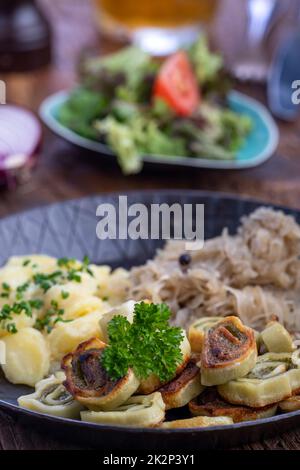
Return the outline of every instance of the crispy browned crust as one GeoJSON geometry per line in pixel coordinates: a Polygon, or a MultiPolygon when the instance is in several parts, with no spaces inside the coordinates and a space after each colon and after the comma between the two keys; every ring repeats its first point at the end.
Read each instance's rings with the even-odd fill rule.
{"type": "Polygon", "coordinates": [[[89,349],[104,349],[107,345],[99,339],[95,337],[91,338],[81,343],[80,343],[74,351],[64,356],[62,360],[61,365],[64,370],[65,364],[66,362],[68,367],[68,362],[69,358],[74,356],[75,353],[79,354],[89,349]]]}
{"type": "MultiPolygon", "coordinates": [[[[242,406],[239,402],[233,399],[229,399],[231,400],[230,403],[235,406],[242,406]]],[[[293,395],[289,394],[280,399],[280,401],[286,400],[292,396],[293,395]]],[[[258,408],[249,408],[252,409],[261,410],[265,407],[260,407],[258,408]]],[[[273,403],[269,405],[265,405],[266,407],[275,405],[273,403]]],[[[275,404],[278,404],[278,402],[275,402],[275,404]]],[[[225,397],[224,398],[225,400],[225,397]]]]}
{"type": "Polygon", "coordinates": [[[176,394],[182,389],[193,379],[199,374],[200,370],[198,366],[192,361],[190,361],[185,368],[175,379],[159,388],[157,391],[161,393],[164,399],[165,398],[176,394]]]}
{"type": "Polygon", "coordinates": [[[282,412],[289,412],[296,411],[300,410],[300,398],[299,394],[293,394],[292,396],[284,400],[283,400],[279,403],[279,407],[282,412]]]}
{"type": "MultiPolygon", "coordinates": [[[[153,374],[153,375],[147,378],[146,380],[142,381],[138,389],[138,393],[147,395],[154,392],[154,391],[158,391],[160,387],[162,387],[167,382],[162,382],[158,377],[153,374]]],[[[176,373],[176,378],[185,369],[187,365],[191,358],[190,354],[184,354],[184,356],[182,362],[177,366],[176,373]]]]}
{"type": "MultiPolygon", "coordinates": [[[[110,379],[106,372],[101,365],[100,360],[101,355],[107,345],[97,338],[92,338],[80,344],[74,352],[66,355],[62,360],[61,365],[66,374],[66,378],[64,385],[69,392],[77,399],[95,397],[104,397],[110,394],[116,395],[120,389],[128,379],[127,375],[120,379],[114,380],[110,379]],[[96,386],[90,385],[83,379],[79,377],[77,369],[78,365],[91,360],[94,362],[90,365],[94,370],[89,371],[96,379],[96,386]]],[[[85,372],[89,373],[88,364],[85,372]]]]}
{"type": "Polygon", "coordinates": [[[165,421],[165,419],[162,419],[161,421],[153,425],[149,426],[149,428],[160,428],[165,421]]]}
{"type": "Polygon", "coordinates": [[[256,349],[256,344],[254,332],[251,328],[244,326],[238,318],[234,316],[226,317],[210,329],[205,336],[203,349],[201,356],[201,365],[205,368],[221,368],[229,366],[246,359],[252,351],[256,349]],[[233,328],[236,332],[236,336],[229,330],[233,328]]]}
{"type": "MultiPolygon", "coordinates": [[[[151,378],[151,382],[148,386],[147,380],[141,383],[141,384],[138,390],[138,393],[145,394],[147,395],[154,392],[155,391],[160,391],[160,388],[164,382],[161,382],[159,378],[153,375],[151,378]]],[[[177,376],[183,372],[188,363],[189,358],[188,358],[180,364],[176,370],[176,376],[177,376]]]]}
{"type": "Polygon", "coordinates": [[[192,415],[197,416],[207,416],[211,417],[228,416],[232,418],[234,422],[239,422],[255,420],[260,418],[262,414],[273,408],[274,404],[269,405],[259,408],[250,408],[246,406],[235,406],[223,400],[214,387],[209,387],[204,390],[201,395],[189,402],[189,409],[192,415]]]}
{"type": "Polygon", "coordinates": [[[197,416],[191,418],[183,419],[167,422],[163,422],[160,427],[166,429],[187,429],[203,427],[215,426],[219,426],[233,424],[232,420],[229,416],[209,417],[201,416],[197,416]]]}

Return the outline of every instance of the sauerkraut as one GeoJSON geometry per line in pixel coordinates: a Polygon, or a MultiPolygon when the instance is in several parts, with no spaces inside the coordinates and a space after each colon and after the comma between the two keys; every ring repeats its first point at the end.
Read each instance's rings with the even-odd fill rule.
{"type": "Polygon", "coordinates": [[[173,311],[173,323],[186,328],[198,318],[204,316],[218,316],[237,315],[248,325],[257,329],[263,328],[267,322],[275,316],[291,332],[300,332],[300,297],[299,292],[300,270],[300,227],[293,217],[266,207],[262,207],[243,219],[235,235],[230,235],[225,227],[221,236],[206,241],[202,250],[189,252],[191,260],[188,266],[181,266],[179,259],[180,255],[185,252],[185,241],[169,241],[163,250],[159,251],[154,259],[149,261],[145,265],[131,269],[129,298],[140,300],[146,298],[156,303],[167,302],[173,311]]]}

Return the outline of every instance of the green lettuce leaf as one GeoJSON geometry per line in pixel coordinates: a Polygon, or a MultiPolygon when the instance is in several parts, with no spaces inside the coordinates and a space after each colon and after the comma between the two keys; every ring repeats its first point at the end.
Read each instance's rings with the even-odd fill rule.
{"type": "Polygon", "coordinates": [[[201,36],[188,50],[189,57],[193,66],[199,83],[201,87],[208,84],[216,79],[218,74],[223,67],[223,60],[221,56],[210,51],[207,40],[205,36],[201,36]]]}

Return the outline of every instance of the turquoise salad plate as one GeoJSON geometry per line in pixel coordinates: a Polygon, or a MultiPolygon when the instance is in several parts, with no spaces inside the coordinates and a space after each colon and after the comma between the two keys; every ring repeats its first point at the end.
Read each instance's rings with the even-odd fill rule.
{"type": "MultiPolygon", "coordinates": [[[[254,167],[260,165],[271,157],[277,149],[279,138],[278,128],[274,120],[266,108],[262,104],[246,95],[236,91],[231,91],[228,98],[230,108],[237,112],[250,116],[253,122],[253,127],[244,144],[237,154],[235,160],[214,160],[207,158],[195,158],[180,156],[175,156],[147,155],[141,156],[144,162],[174,166],[207,168],[214,169],[244,169],[254,167]]],[[[92,140],[82,137],[64,126],[57,120],[58,110],[68,98],[70,92],[62,91],[52,95],[45,99],[40,108],[40,115],[43,121],[54,133],[73,144],[82,148],[96,152],[101,156],[115,157],[114,153],[103,143],[92,140]]]]}

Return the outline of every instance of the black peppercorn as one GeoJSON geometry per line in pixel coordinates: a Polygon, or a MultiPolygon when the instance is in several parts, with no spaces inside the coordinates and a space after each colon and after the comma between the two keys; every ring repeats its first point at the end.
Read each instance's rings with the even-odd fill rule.
{"type": "Polygon", "coordinates": [[[179,262],[181,266],[188,266],[191,262],[191,256],[189,254],[185,253],[183,254],[181,254],[179,258],[179,262]]]}

